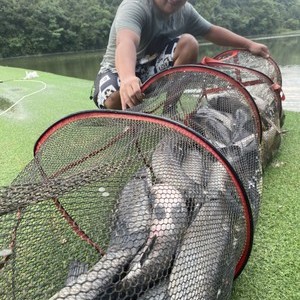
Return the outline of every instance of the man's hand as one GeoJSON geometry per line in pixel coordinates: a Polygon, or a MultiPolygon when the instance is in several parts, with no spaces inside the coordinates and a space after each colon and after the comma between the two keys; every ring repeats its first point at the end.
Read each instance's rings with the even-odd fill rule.
{"type": "Polygon", "coordinates": [[[249,50],[252,54],[261,56],[267,58],[271,55],[267,46],[263,44],[257,43],[249,39],[242,36],[238,35],[227,29],[219,26],[213,25],[205,36],[206,39],[218,45],[239,48],[243,48],[249,50]]]}
{"type": "Polygon", "coordinates": [[[259,55],[265,58],[269,58],[270,57],[270,53],[268,47],[265,45],[260,43],[252,42],[249,46],[248,50],[253,54],[255,55],[259,55]]]}
{"type": "Polygon", "coordinates": [[[129,107],[130,108],[138,104],[142,101],[143,97],[140,86],[141,86],[141,82],[139,78],[135,76],[132,77],[128,78],[127,78],[120,83],[120,94],[121,100],[122,110],[124,110],[129,107]]]}

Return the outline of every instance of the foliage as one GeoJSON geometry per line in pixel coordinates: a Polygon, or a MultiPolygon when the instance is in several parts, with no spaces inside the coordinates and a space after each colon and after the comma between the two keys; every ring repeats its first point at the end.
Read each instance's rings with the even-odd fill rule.
{"type": "Polygon", "coordinates": [[[3,21],[0,30],[1,39],[0,43],[1,57],[11,57],[25,55],[86,50],[97,49],[105,47],[114,13],[114,9],[104,0],[99,1],[95,0],[84,0],[80,1],[68,0],[58,0],[50,1],[41,0],[33,1],[23,0],[17,1],[5,0],[1,0],[0,17],[3,21]]]}
{"type": "Polygon", "coordinates": [[[206,1],[196,0],[193,1],[196,8],[203,16],[213,23],[230,29],[242,35],[259,35],[276,33],[285,30],[295,30],[300,29],[300,0],[287,0],[283,1],[271,0],[216,0],[206,1]]]}
{"type": "MultiPolygon", "coordinates": [[[[0,17],[2,25],[0,29],[0,57],[12,57],[26,55],[65,52],[75,52],[85,50],[103,49],[106,45],[111,24],[116,10],[122,0],[84,0],[80,1],[72,0],[55,0],[51,1],[41,0],[32,1],[26,0],[1,0],[0,11],[0,17]]],[[[300,29],[300,0],[213,0],[209,1],[195,0],[190,0],[198,11],[206,18],[213,23],[223,26],[243,35],[271,34],[284,30],[295,30],[300,29]]]]}

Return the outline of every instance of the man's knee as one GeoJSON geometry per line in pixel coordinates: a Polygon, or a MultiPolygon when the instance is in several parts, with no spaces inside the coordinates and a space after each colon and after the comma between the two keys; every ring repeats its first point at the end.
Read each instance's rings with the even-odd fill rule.
{"type": "Polygon", "coordinates": [[[116,91],[113,93],[108,97],[106,99],[103,103],[103,107],[108,109],[112,109],[121,110],[122,108],[121,102],[120,95],[119,91],[116,91]]]}
{"type": "Polygon", "coordinates": [[[178,45],[182,45],[184,47],[188,46],[190,47],[197,48],[198,50],[199,45],[197,40],[193,35],[189,34],[183,34],[182,36],[181,34],[179,41],[178,40],[178,45]]]}
{"type": "Polygon", "coordinates": [[[199,44],[196,38],[190,34],[182,34],[180,38],[177,45],[174,56],[176,63],[176,59],[178,60],[178,64],[187,63],[196,63],[197,61],[199,50],[199,44]]]}

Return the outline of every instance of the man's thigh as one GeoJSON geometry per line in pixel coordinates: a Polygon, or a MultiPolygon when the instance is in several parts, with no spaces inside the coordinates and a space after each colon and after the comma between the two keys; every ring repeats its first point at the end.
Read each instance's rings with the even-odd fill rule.
{"type": "MultiPolygon", "coordinates": [[[[136,70],[137,76],[141,79],[142,83],[152,76],[160,72],[173,66],[174,64],[174,54],[177,44],[179,40],[179,37],[178,37],[167,43],[162,52],[157,55],[154,59],[149,62],[142,64],[141,63],[137,64],[136,70]]],[[[141,61],[144,59],[140,60],[141,61]]]]}

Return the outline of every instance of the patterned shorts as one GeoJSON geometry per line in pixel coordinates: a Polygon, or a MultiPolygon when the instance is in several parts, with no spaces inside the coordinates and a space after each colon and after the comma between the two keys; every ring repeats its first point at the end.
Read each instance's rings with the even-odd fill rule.
{"type": "MultiPolygon", "coordinates": [[[[175,49],[179,39],[178,37],[169,42],[165,47],[162,52],[156,55],[147,56],[139,60],[136,66],[136,75],[141,79],[142,83],[152,76],[168,68],[173,66],[173,61],[175,49]]],[[[98,108],[103,108],[105,100],[115,91],[119,90],[120,86],[120,82],[118,74],[109,70],[104,72],[99,72],[95,81],[94,86],[94,90],[93,99],[98,108]]]]}

